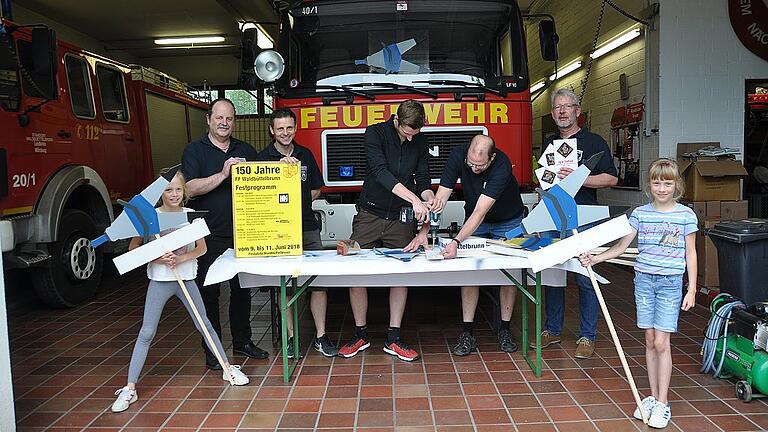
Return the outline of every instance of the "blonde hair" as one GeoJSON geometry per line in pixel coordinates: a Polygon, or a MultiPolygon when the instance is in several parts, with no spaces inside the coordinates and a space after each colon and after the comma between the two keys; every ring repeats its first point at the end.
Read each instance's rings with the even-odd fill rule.
{"type": "Polygon", "coordinates": [[[649,199],[653,202],[654,198],[650,190],[650,185],[653,180],[673,180],[675,183],[675,192],[672,197],[676,201],[682,197],[685,191],[685,185],[683,179],[681,178],[677,162],[671,159],[665,158],[659,158],[651,163],[649,168],[644,190],[649,199]]]}
{"type": "MultiPolygon", "coordinates": [[[[182,194],[181,205],[182,207],[186,205],[190,198],[187,187],[185,178],[180,168],[175,172],[174,177],[178,177],[181,183],[182,190],[183,196],[182,194]]],[[[165,174],[171,170],[171,169],[178,168],[178,164],[176,167],[166,168],[161,169],[159,174],[161,175],[165,174]]],[[[163,205],[162,195],[155,207],[158,207],[163,205]]]]}

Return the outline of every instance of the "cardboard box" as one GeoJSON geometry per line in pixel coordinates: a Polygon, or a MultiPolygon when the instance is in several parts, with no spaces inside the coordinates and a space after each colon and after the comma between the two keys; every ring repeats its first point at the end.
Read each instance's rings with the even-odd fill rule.
{"type": "Polygon", "coordinates": [[[721,219],[721,201],[706,201],[706,219],[721,219]]]}
{"type": "Polygon", "coordinates": [[[685,181],[686,189],[684,198],[689,201],[740,200],[740,177],[748,175],[740,161],[731,159],[719,158],[709,158],[687,159],[681,155],[706,146],[714,146],[719,147],[719,143],[679,143],[677,152],[679,168],[682,176],[685,181]]]}
{"type": "Polygon", "coordinates": [[[720,221],[712,220],[705,220],[700,226],[696,236],[697,266],[697,284],[707,287],[715,287],[719,286],[719,275],[717,250],[714,244],[710,238],[704,234],[704,229],[713,227],[720,221]]]}
{"type": "Polygon", "coordinates": [[[721,202],[721,220],[739,220],[748,218],[748,201],[744,200],[738,201],[725,201],[721,202]]]}
{"type": "Polygon", "coordinates": [[[722,203],[726,203],[719,201],[695,201],[691,202],[684,202],[683,204],[691,208],[696,215],[700,224],[709,219],[720,219],[722,214],[722,203]]]}

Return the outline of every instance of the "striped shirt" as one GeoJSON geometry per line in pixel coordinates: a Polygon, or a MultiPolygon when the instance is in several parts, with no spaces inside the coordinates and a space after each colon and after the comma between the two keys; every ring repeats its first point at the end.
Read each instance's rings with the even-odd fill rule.
{"type": "Polygon", "coordinates": [[[685,273],[686,267],[686,251],[685,236],[698,230],[697,225],[698,220],[694,212],[689,208],[678,203],[671,211],[657,211],[651,203],[637,208],[632,213],[629,219],[629,223],[638,233],[638,247],[639,253],[636,261],[635,270],[644,273],[660,275],[676,275],[685,273]]]}

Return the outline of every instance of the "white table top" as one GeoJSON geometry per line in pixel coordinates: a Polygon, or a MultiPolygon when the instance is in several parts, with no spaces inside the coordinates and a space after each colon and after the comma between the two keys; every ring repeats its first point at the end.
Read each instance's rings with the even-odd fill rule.
{"type": "MultiPolygon", "coordinates": [[[[530,264],[525,257],[499,255],[490,253],[448,260],[427,260],[422,254],[407,262],[376,254],[371,250],[364,250],[355,255],[339,256],[334,250],[305,252],[303,256],[247,258],[235,258],[233,249],[229,249],[214,262],[206,276],[205,285],[226,281],[239,274],[241,287],[279,286],[280,276],[297,276],[302,284],[309,276],[318,276],[311,285],[321,287],[343,287],[356,286],[379,287],[404,286],[456,286],[479,285],[509,285],[510,281],[498,270],[506,269],[521,282],[521,269],[530,268],[530,264]]],[[[575,258],[564,263],[542,271],[542,284],[550,286],[566,286],[566,275],[568,271],[587,275],[586,271],[575,258]]],[[[597,274],[598,282],[605,284],[609,282],[597,274]]]]}

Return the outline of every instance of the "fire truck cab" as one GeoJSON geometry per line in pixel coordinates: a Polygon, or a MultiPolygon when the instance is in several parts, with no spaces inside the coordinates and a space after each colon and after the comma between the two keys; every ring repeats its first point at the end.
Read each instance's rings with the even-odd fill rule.
{"type": "MultiPolygon", "coordinates": [[[[310,148],[319,164],[325,181],[324,198],[314,202],[313,207],[321,223],[321,236],[326,247],[350,235],[352,218],[366,170],[364,133],[367,126],[388,120],[400,103],[415,98],[424,104],[427,119],[421,133],[427,137],[430,149],[429,170],[433,185],[438,185],[446,161],[451,151],[467,143],[477,134],[489,134],[514,165],[513,174],[524,189],[530,185],[532,175],[531,140],[532,111],[529,88],[528,63],[522,15],[515,0],[463,0],[444,3],[425,0],[352,2],[344,0],[313,0],[290,3],[275,2],[281,17],[280,30],[276,50],[242,58],[255,60],[248,66],[263,81],[274,81],[274,105],[292,109],[298,117],[296,142],[310,148]]],[[[459,185],[443,213],[441,229],[457,229],[464,221],[463,196],[459,185]]],[[[550,18],[540,22],[542,56],[546,60],[557,60],[555,25],[550,18]]],[[[529,205],[536,202],[536,194],[524,194],[524,200],[529,205]]]]}
{"type": "Polygon", "coordinates": [[[204,130],[206,105],[186,95],[171,78],[157,72],[116,62],[57,40],[53,31],[43,25],[23,26],[4,20],[0,24],[0,191],[0,241],[5,267],[29,269],[35,291],[44,302],[54,307],[71,307],[90,299],[98,289],[104,264],[103,251],[94,249],[90,244],[111,222],[116,212],[112,206],[120,198],[128,200],[155,177],[154,170],[179,163],[181,148],[194,136],[204,130]],[[175,126],[180,117],[169,117],[167,127],[158,115],[150,116],[157,106],[175,105],[173,110],[160,109],[166,116],[175,113],[187,119],[175,126]],[[150,147],[151,138],[163,138],[163,146],[150,147]],[[184,130],[176,135],[162,128],[184,130]],[[149,75],[155,79],[154,83],[146,82],[149,75]]]}

